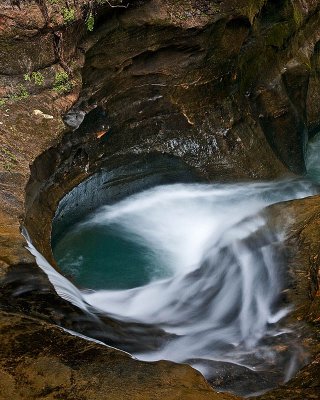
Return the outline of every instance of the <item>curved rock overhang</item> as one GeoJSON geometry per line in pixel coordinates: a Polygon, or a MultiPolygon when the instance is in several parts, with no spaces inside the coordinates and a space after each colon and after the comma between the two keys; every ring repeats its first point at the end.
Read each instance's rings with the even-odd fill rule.
{"type": "Polygon", "coordinates": [[[292,171],[297,173],[304,172],[303,149],[307,134],[315,134],[320,124],[318,79],[319,69],[319,6],[317,1],[292,2],[260,1],[154,1],[132,2],[128,8],[98,8],[96,12],[96,28],[92,34],[86,35],[80,7],[87,1],[77,2],[75,23],[65,27],[58,11],[48,2],[20,2],[20,9],[11,7],[11,1],[5,1],[2,20],[7,28],[1,35],[1,53],[3,62],[0,68],[2,94],[10,99],[3,113],[1,181],[1,308],[6,311],[28,315],[81,331],[82,327],[74,325],[79,318],[77,311],[57,296],[44,275],[38,271],[33,259],[24,249],[25,243],[19,232],[20,220],[27,227],[37,247],[53,262],[50,247],[51,222],[59,202],[72,188],[103,167],[120,165],[133,158],[142,158],[151,153],[177,157],[196,170],[202,178],[211,181],[222,181],[276,178],[292,171]],[[30,87],[32,96],[24,102],[16,103],[9,98],[10,87],[21,84],[24,73],[40,70],[45,74],[47,87],[30,87]],[[68,97],[51,92],[52,76],[60,67],[74,73],[75,89],[68,97]],[[67,113],[66,122],[73,126],[66,127],[61,124],[60,115],[67,113]],[[34,51],[41,37],[43,45],[40,54],[34,51]],[[41,108],[43,114],[37,115],[32,111],[41,108]],[[28,60],[28,71],[20,60],[28,60]],[[48,120],[43,115],[54,116],[48,120]],[[83,124],[78,125],[84,115],[83,124]]]}
{"type": "MultiPolygon", "coordinates": [[[[182,3],[150,1],[139,3],[132,3],[132,7],[115,9],[111,12],[98,14],[96,30],[78,43],[77,51],[84,55],[81,94],[65,119],[70,129],[56,149],[49,149],[42,157],[45,167],[40,167],[40,159],[33,164],[26,200],[26,223],[32,230],[32,212],[40,213],[33,201],[50,189],[50,198],[56,202],[38,200],[50,208],[51,220],[59,199],[73,186],[105,165],[112,164],[115,157],[142,156],[151,153],[166,154],[177,157],[198,170],[205,179],[215,181],[270,179],[287,174],[289,169],[294,172],[304,172],[303,151],[307,133],[316,123],[311,117],[307,104],[309,99],[308,84],[310,76],[318,71],[308,69],[301,55],[309,52],[307,56],[316,66],[318,31],[315,24],[318,14],[317,9],[301,10],[301,20],[295,21],[295,10],[290,2],[285,2],[276,8],[273,1],[254,6],[246,2],[220,2],[218,6],[204,1],[197,6],[191,2],[182,3]]],[[[37,233],[35,228],[31,234],[38,245],[37,233]]]]}

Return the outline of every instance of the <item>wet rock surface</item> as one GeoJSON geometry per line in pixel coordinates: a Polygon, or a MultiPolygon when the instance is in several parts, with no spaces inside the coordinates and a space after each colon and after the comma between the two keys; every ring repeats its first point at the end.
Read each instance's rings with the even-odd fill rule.
{"type": "MultiPolygon", "coordinates": [[[[88,334],[98,328],[88,316],[58,297],[47,278],[36,265],[20,232],[21,222],[26,225],[37,247],[53,263],[50,245],[51,221],[59,201],[73,187],[104,166],[119,165],[130,157],[143,158],[154,152],[177,157],[198,172],[204,180],[223,181],[273,178],[304,170],[303,147],[306,135],[315,133],[319,127],[319,2],[314,0],[300,1],[180,1],[132,1],[127,8],[100,6],[95,9],[95,29],[91,34],[86,31],[87,0],[73,2],[74,20],[67,22],[60,5],[52,1],[5,1],[0,6],[0,234],[1,345],[0,399],[46,399],[145,398],[188,399],[233,398],[212,391],[198,373],[189,367],[165,363],[140,363],[115,350],[71,336],[50,324],[59,325],[88,334]],[[33,72],[42,72],[43,84],[36,84],[33,72]],[[58,86],[56,75],[66,73],[62,88],[58,86]],[[69,117],[65,126],[62,118],[69,110],[69,117]]],[[[306,320],[318,333],[319,313],[318,220],[319,206],[316,198],[283,205],[277,221],[285,210],[298,221],[287,226],[289,234],[288,248],[297,249],[290,257],[295,284],[290,292],[291,299],[299,306],[293,318],[306,320]]],[[[288,384],[263,396],[262,399],[313,399],[319,392],[319,361],[317,357],[288,384]]],[[[113,335],[115,322],[110,321],[109,338],[113,335]]],[[[316,340],[312,339],[313,354],[316,354],[316,340]]],[[[111,5],[124,5],[114,0],[111,5]]]]}
{"type": "Polygon", "coordinates": [[[0,333],[1,337],[0,398],[4,400],[9,398],[20,399],[145,399],[151,398],[160,399],[233,399],[231,395],[214,393],[201,375],[188,366],[164,361],[156,363],[145,363],[133,359],[127,354],[114,349],[73,336],[52,325],[47,324],[31,318],[23,317],[19,315],[1,312],[0,333]]]}
{"type": "Polygon", "coordinates": [[[319,207],[319,196],[309,197],[309,198],[281,203],[267,208],[266,212],[269,219],[270,226],[280,232],[285,232],[286,238],[284,245],[280,250],[285,256],[291,278],[291,284],[285,295],[289,301],[295,305],[294,311],[290,314],[289,318],[296,327],[297,336],[305,330],[309,333],[304,338],[305,348],[309,350],[310,363],[300,371],[288,383],[277,389],[273,390],[258,398],[262,400],[273,399],[315,399],[319,396],[320,380],[319,382],[320,364],[319,353],[320,349],[319,324],[320,311],[319,298],[320,280],[319,253],[319,224],[320,220],[319,207]]]}

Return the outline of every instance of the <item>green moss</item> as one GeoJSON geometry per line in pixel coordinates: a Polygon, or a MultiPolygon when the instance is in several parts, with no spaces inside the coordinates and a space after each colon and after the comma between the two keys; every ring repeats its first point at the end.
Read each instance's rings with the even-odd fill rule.
{"type": "Polygon", "coordinates": [[[34,72],[26,74],[24,74],[24,80],[26,81],[33,82],[37,85],[40,86],[44,85],[44,78],[41,72],[35,71],[34,72]]]}
{"type": "Polygon", "coordinates": [[[2,153],[10,159],[10,160],[15,162],[16,160],[16,158],[14,154],[9,150],[3,147],[2,146],[1,151],[2,153]]]}
{"type": "Polygon", "coordinates": [[[90,12],[86,19],[86,24],[87,30],[91,32],[92,30],[93,32],[94,27],[94,23],[95,23],[93,14],[91,13],[93,12],[90,12]]]}
{"type": "Polygon", "coordinates": [[[22,84],[18,86],[19,92],[18,90],[18,94],[17,92],[18,99],[25,99],[29,97],[29,93],[25,87],[22,84]]]}
{"type": "Polygon", "coordinates": [[[25,99],[29,97],[29,93],[27,89],[26,89],[24,85],[20,84],[17,89],[19,89],[11,95],[10,94],[9,99],[13,101],[17,100],[21,100],[25,99]]]}
{"type": "Polygon", "coordinates": [[[60,94],[69,92],[71,91],[73,87],[73,83],[70,81],[69,76],[65,71],[61,71],[63,72],[57,72],[55,75],[54,83],[53,85],[53,89],[60,94]]]}
{"type": "Polygon", "coordinates": [[[2,98],[0,98],[0,107],[4,106],[6,104],[6,100],[2,98]]]}
{"type": "Polygon", "coordinates": [[[62,13],[64,21],[67,24],[71,23],[75,21],[75,10],[76,9],[72,8],[63,7],[62,9],[62,13]]]}
{"type": "Polygon", "coordinates": [[[40,71],[39,73],[37,70],[37,72],[33,72],[32,74],[32,78],[35,84],[39,86],[45,85],[44,84],[44,78],[40,71]]]}
{"type": "Polygon", "coordinates": [[[15,156],[11,151],[4,147],[0,147],[0,153],[4,161],[3,162],[3,168],[7,171],[11,171],[17,163],[17,160],[15,156]]]}
{"type": "Polygon", "coordinates": [[[3,164],[3,166],[4,170],[5,170],[9,172],[14,168],[14,164],[8,161],[5,161],[3,164]]]}

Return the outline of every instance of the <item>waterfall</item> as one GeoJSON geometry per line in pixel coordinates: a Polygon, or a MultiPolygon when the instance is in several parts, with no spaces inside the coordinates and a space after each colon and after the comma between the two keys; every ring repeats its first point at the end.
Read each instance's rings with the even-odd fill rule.
{"type": "MultiPolygon", "coordinates": [[[[189,363],[199,370],[210,380],[215,381],[217,371],[221,372],[226,363],[237,369],[244,369],[249,373],[263,376],[262,384],[257,383],[257,391],[270,387],[270,380],[279,382],[290,378],[303,361],[302,350],[294,341],[294,335],[279,322],[290,310],[290,306],[284,306],[281,300],[281,293],[285,286],[285,269],[278,248],[279,243],[283,240],[282,233],[270,230],[261,212],[266,206],[282,201],[305,197],[316,193],[315,187],[308,181],[294,179],[284,181],[265,183],[227,184],[176,184],[159,186],[131,196],[112,205],[103,206],[70,229],[62,242],[70,235],[74,237],[85,230],[103,229],[107,231],[116,231],[128,242],[136,243],[147,255],[148,264],[151,271],[148,282],[140,286],[122,290],[84,290],[75,293],[74,286],[70,284],[70,300],[75,295],[81,297],[81,304],[88,304],[99,314],[107,314],[124,321],[156,325],[168,333],[169,339],[155,350],[138,351],[134,356],[149,361],[164,359],[189,363]],[[280,352],[276,349],[288,345],[287,340],[291,343],[286,352],[280,352]],[[276,371],[279,376],[270,378],[276,371]]],[[[244,384],[230,389],[236,393],[248,395],[253,391],[244,384]]],[[[103,267],[112,270],[113,266],[108,260],[111,255],[106,253],[103,267]]],[[[75,266],[80,269],[85,260],[80,257],[75,266]]],[[[140,264],[132,259],[133,267],[139,272],[140,264]]],[[[62,292],[60,281],[58,288],[67,299],[64,283],[62,292]]],[[[52,271],[50,271],[51,280],[57,288],[57,281],[52,280],[52,271]]],[[[81,246],[75,250],[81,255],[81,246]]],[[[68,249],[64,248],[63,253],[66,257],[68,249]]],[[[222,390],[229,389],[221,385],[222,390]]]]}

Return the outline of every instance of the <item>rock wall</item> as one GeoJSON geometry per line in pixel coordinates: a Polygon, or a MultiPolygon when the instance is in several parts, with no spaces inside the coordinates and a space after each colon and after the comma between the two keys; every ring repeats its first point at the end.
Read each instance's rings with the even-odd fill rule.
{"type": "MultiPolygon", "coordinates": [[[[109,398],[126,398],[120,382],[127,378],[126,386],[131,398],[168,398],[229,398],[212,392],[195,371],[168,363],[143,364],[93,343],[87,344],[62,332],[51,323],[78,330],[93,324],[89,317],[58,297],[48,280],[35,264],[20,233],[21,222],[26,225],[37,247],[50,259],[51,221],[59,201],[69,190],[102,167],[117,165],[130,156],[141,157],[155,153],[177,157],[198,171],[202,178],[211,181],[269,179],[304,170],[303,151],[306,137],[319,129],[319,2],[314,0],[277,1],[229,0],[214,1],[200,0],[129,1],[47,0],[3,0],[0,6],[0,285],[0,331],[2,347],[1,370],[2,396],[14,398],[102,398],[107,391],[109,398]],[[104,368],[121,359],[121,366],[113,371],[118,381],[115,389],[104,368]],[[97,374],[104,383],[104,392],[93,392],[97,374]],[[62,371],[58,388],[49,364],[62,371]],[[150,381],[144,378],[154,368],[153,376],[163,373],[163,379],[150,381]],[[128,379],[127,372],[137,368],[144,372],[128,379]],[[172,382],[181,377],[174,385],[168,384],[167,376],[172,367],[172,382]],[[95,364],[93,359],[104,352],[102,363],[95,364]],[[78,349],[88,346],[81,359],[78,349]],[[64,357],[61,345],[69,347],[64,357]],[[37,340],[39,348],[37,353],[34,344],[37,340]]],[[[109,320],[110,336],[116,322],[109,320]]],[[[313,264],[305,258],[301,262],[313,264]]]]}
{"type": "Polygon", "coordinates": [[[286,234],[284,245],[281,250],[286,256],[291,282],[286,295],[291,304],[295,304],[295,310],[290,314],[289,319],[296,324],[297,335],[303,334],[303,330],[308,329],[308,334],[304,340],[304,347],[310,351],[310,363],[305,367],[290,381],[284,386],[271,391],[259,397],[260,400],[274,400],[279,399],[296,400],[318,398],[320,386],[320,348],[319,333],[320,311],[320,268],[319,259],[320,255],[319,240],[319,225],[320,221],[319,204],[320,196],[315,196],[304,199],[280,203],[267,208],[265,212],[268,218],[270,227],[286,234]]]}

